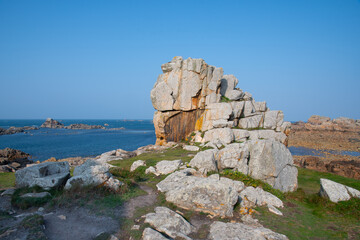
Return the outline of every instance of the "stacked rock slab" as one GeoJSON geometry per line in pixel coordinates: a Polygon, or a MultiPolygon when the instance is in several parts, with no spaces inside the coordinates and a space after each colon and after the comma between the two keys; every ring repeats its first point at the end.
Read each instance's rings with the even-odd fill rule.
{"type": "Polygon", "coordinates": [[[258,128],[272,130],[276,133],[283,134],[282,142],[286,143],[286,137],[289,133],[290,123],[283,121],[284,116],[282,111],[270,111],[267,107],[265,102],[255,102],[250,93],[244,92],[235,86],[239,83],[234,75],[223,75],[223,69],[206,64],[203,59],[195,59],[189,58],[185,60],[181,57],[174,57],[172,61],[161,66],[163,73],[158,78],[151,92],[151,100],[153,105],[156,110],[154,117],[154,122],[157,139],[156,144],[161,145],[169,141],[179,141],[184,139],[192,132],[198,130],[202,132],[216,128],[230,128],[235,127],[243,129],[251,129],[258,128]]]}
{"type": "Polygon", "coordinates": [[[213,160],[207,159],[206,163],[202,161],[203,157],[198,157],[197,161],[192,161],[192,166],[205,171],[212,171],[216,168],[220,170],[230,168],[266,182],[275,188],[285,192],[297,190],[297,170],[293,163],[292,155],[286,147],[291,125],[290,122],[284,122],[284,115],[282,111],[274,111],[269,109],[265,102],[255,102],[251,94],[236,87],[239,81],[232,75],[223,75],[223,69],[208,65],[203,59],[193,59],[189,58],[185,60],[181,57],[174,57],[172,61],[161,66],[163,73],[159,77],[151,92],[151,98],[153,106],[157,110],[154,115],[154,123],[157,140],[156,145],[162,145],[169,141],[179,141],[191,137],[192,141],[199,142],[211,147],[218,148],[224,145],[224,149],[213,153],[213,160]]]}

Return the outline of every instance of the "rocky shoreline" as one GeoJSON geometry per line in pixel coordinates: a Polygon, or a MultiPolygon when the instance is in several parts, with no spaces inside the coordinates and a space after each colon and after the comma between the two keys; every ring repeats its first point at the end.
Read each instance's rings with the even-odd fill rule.
{"type": "Polygon", "coordinates": [[[303,147],[311,149],[320,150],[324,152],[323,156],[294,156],[294,162],[297,166],[323,172],[328,172],[347,177],[356,179],[360,179],[360,157],[354,156],[334,154],[328,151],[345,151],[360,152],[360,120],[356,120],[343,117],[331,120],[330,118],[315,115],[310,117],[307,122],[297,122],[292,125],[288,143],[289,143],[289,147],[303,147]]]}

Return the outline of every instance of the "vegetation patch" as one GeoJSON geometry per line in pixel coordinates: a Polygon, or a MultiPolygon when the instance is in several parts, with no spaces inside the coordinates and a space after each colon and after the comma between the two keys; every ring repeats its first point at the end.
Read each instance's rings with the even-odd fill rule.
{"type": "Polygon", "coordinates": [[[0,173],[0,189],[4,189],[8,188],[15,187],[15,173],[13,172],[8,172],[4,173],[0,173]]]}
{"type": "Polygon", "coordinates": [[[220,102],[225,102],[226,103],[231,102],[233,101],[228,98],[224,96],[221,96],[220,102]]]}
{"type": "Polygon", "coordinates": [[[28,232],[27,240],[46,240],[47,238],[44,232],[43,231],[44,220],[42,216],[36,214],[27,217],[22,221],[20,225],[24,228],[28,230],[29,234],[28,232]]]}
{"type": "Polygon", "coordinates": [[[39,187],[33,187],[31,188],[20,188],[16,189],[13,195],[12,194],[11,202],[13,206],[22,209],[26,209],[32,207],[38,207],[42,206],[50,201],[53,197],[53,196],[59,194],[55,192],[59,191],[56,189],[49,191],[51,195],[52,196],[47,196],[43,198],[39,198],[25,197],[27,198],[20,197],[23,195],[27,193],[38,193],[46,191],[39,187]]]}
{"type": "Polygon", "coordinates": [[[257,217],[263,225],[275,231],[286,235],[291,239],[359,239],[360,233],[360,199],[352,198],[352,200],[334,203],[319,196],[320,184],[320,178],[325,178],[356,188],[360,182],[359,180],[351,179],[339,176],[329,173],[318,172],[313,170],[299,168],[298,182],[299,188],[294,192],[285,194],[284,203],[285,207],[281,210],[285,216],[278,216],[269,212],[266,207],[259,207],[256,209],[259,214],[257,217]]]}
{"type": "Polygon", "coordinates": [[[226,169],[221,172],[220,171],[220,176],[229,178],[233,180],[241,181],[242,182],[247,186],[257,187],[261,187],[262,189],[271,193],[281,199],[284,199],[285,197],[284,193],[283,193],[279,190],[272,188],[272,186],[260,180],[258,180],[251,178],[251,177],[240,172],[226,169]]]}

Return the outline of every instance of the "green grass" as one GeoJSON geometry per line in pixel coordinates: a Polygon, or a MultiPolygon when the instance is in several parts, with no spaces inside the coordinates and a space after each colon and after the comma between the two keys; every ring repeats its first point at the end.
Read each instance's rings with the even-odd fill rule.
{"type": "Polygon", "coordinates": [[[227,103],[233,101],[228,98],[224,96],[221,96],[220,102],[224,102],[227,103]]]}
{"type": "Polygon", "coordinates": [[[23,220],[22,221],[20,224],[23,228],[27,229],[29,234],[28,235],[26,239],[29,240],[46,240],[47,238],[44,232],[43,233],[43,229],[42,225],[44,225],[44,221],[43,216],[41,216],[36,214],[27,217],[23,220]]]}
{"type": "Polygon", "coordinates": [[[320,178],[325,178],[354,188],[360,190],[360,181],[355,179],[348,178],[330,173],[322,172],[320,172],[303,168],[298,168],[298,182],[299,188],[301,188],[307,193],[318,193],[320,189],[320,178]]]}
{"type": "Polygon", "coordinates": [[[50,201],[56,193],[58,190],[55,189],[48,192],[53,195],[42,198],[24,198],[20,197],[24,194],[29,193],[35,193],[44,192],[43,188],[37,187],[33,187],[31,188],[20,188],[16,189],[13,195],[12,194],[11,202],[13,206],[22,209],[26,209],[32,207],[39,207],[44,205],[50,201]]]}
{"type": "Polygon", "coordinates": [[[11,172],[7,172],[9,173],[0,173],[0,189],[4,189],[8,188],[15,187],[15,173],[11,172]]]}
{"type": "Polygon", "coordinates": [[[251,177],[240,172],[235,171],[226,169],[219,173],[222,177],[226,177],[231,179],[243,182],[246,186],[259,187],[260,187],[264,190],[269,192],[273,194],[281,199],[284,199],[284,193],[283,193],[279,190],[273,188],[268,184],[260,180],[258,180],[251,178],[251,177]]]}
{"type": "Polygon", "coordinates": [[[261,214],[256,216],[264,226],[269,228],[276,232],[283,233],[291,239],[360,239],[360,199],[353,198],[349,201],[333,203],[328,200],[321,197],[318,194],[320,187],[320,178],[325,178],[359,189],[360,180],[351,179],[339,176],[329,173],[324,173],[306,169],[299,168],[298,183],[299,187],[297,191],[285,194],[284,203],[285,207],[281,210],[285,216],[278,216],[269,212],[266,207],[262,207],[255,209],[261,214]]]}

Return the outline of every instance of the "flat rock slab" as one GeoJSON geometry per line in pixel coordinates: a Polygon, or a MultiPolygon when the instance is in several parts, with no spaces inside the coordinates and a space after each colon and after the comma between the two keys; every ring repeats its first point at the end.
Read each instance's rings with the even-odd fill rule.
{"type": "Polygon", "coordinates": [[[69,239],[84,240],[94,239],[97,235],[103,232],[111,233],[116,231],[120,228],[119,222],[109,217],[101,216],[96,215],[89,212],[89,210],[82,208],[78,208],[74,209],[59,209],[53,214],[48,215],[44,215],[45,225],[45,233],[49,240],[67,240],[69,239]],[[58,217],[60,215],[66,216],[66,220],[63,220],[58,217]]]}
{"type": "Polygon", "coordinates": [[[21,195],[21,198],[42,198],[49,197],[52,195],[48,192],[42,192],[38,193],[28,193],[21,195]]]}
{"type": "Polygon", "coordinates": [[[320,195],[323,197],[327,198],[331,201],[334,202],[345,201],[350,200],[351,197],[355,197],[360,198],[360,191],[359,191],[355,189],[336,182],[326,179],[321,178],[320,181],[321,188],[320,189],[320,195]]]}
{"type": "Polygon", "coordinates": [[[253,239],[260,240],[286,240],[288,239],[285,235],[273,232],[269,229],[262,227],[256,227],[247,225],[240,223],[227,223],[221,222],[215,221],[217,222],[212,223],[210,227],[210,231],[208,239],[215,240],[255,240],[253,239]]]}

